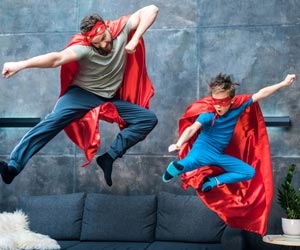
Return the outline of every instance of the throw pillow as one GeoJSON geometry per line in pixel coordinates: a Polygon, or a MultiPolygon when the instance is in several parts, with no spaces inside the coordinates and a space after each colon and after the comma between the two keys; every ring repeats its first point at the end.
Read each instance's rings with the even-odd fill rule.
{"type": "Polygon", "coordinates": [[[29,223],[27,215],[20,211],[16,211],[13,213],[9,213],[5,212],[0,214],[0,250],[23,250],[28,249],[51,250],[60,249],[59,244],[55,240],[50,238],[49,236],[36,233],[29,230],[29,223]]]}

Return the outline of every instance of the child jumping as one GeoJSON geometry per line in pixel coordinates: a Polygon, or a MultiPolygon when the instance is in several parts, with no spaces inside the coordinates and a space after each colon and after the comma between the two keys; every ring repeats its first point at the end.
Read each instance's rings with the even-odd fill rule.
{"type": "Polygon", "coordinates": [[[211,165],[218,166],[225,171],[217,176],[210,176],[203,179],[202,192],[208,192],[219,185],[240,182],[249,180],[253,178],[255,174],[254,168],[245,162],[235,157],[225,154],[224,151],[228,145],[231,139],[237,122],[240,116],[250,105],[271,95],[281,88],[291,85],[297,77],[293,74],[288,74],[282,82],[263,88],[251,96],[247,101],[240,105],[236,105],[236,98],[235,94],[237,83],[234,83],[229,76],[222,74],[218,74],[209,84],[211,95],[208,99],[208,111],[200,114],[194,123],[185,129],[175,144],[171,144],[168,148],[169,152],[180,150],[183,144],[199,133],[191,149],[184,158],[170,163],[162,177],[163,182],[169,182],[174,178],[182,174],[202,167],[211,165]]]}

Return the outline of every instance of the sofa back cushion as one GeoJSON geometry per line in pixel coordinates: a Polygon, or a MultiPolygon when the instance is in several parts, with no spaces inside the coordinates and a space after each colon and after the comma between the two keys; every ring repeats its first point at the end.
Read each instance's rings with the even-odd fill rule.
{"type": "Polygon", "coordinates": [[[35,196],[22,196],[19,200],[19,207],[24,213],[28,215],[29,223],[29,227],[32,231],[50,236],[52,238],[59,240],[79,240],[80,236],[81,227],[85,194],[83,193],[74,193],[72,194],[51,195],[35,196]]]}
{"type": "Polygon", "coordinates": [[[155,195],[132,196],[112,195],[89,193],[86,198],[81,235],[81,240],[104,241],[137,241],[150,242],[154,240],[156,220],[156,210],[157,204],[155,195]]]}
{"type": "Polygon", "coordinates": [[[158,197],[157,224],[156,233],[156,240],[167,241],[199,242],[220,242],[224,230],[226,226],[225,224],[215,213],[208,209],[196,195],[177,195],[165,192],[159,192],[158,197]]]}

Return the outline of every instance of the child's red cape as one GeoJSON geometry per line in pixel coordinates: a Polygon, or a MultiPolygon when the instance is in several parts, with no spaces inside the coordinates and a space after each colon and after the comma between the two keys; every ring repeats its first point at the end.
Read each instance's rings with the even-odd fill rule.
{"type": "MultiPolygon", "coordinates": [[[[87,166],[92,160],[100,146],[99,119],[109,122],[118,122],[120,129],[127,125],[119,115],[116,108],[112,103],[108,102],[91,110],[83,117],[71,123],[64,129],[69,138],[79,147],[84,151],[87,161],[83,166],[87,166]]],[[[142,38],[141,38],[134,54],[127,54],[125,71],[122,85],[119,90],[118,95],[121,99],[134,103],[146,108],[149,108],[150,100],[154,93],[154,89],[147,73],[145,55],[145,46],[142,38]]],[[[71,84],[74,76],[78,70],[78,62],[71,62],[61,66],[61,72],[60,76],[61,80],[61,87],[60,96],[63,95],[71,84]]],[[[105,22],[111,33],[113,38],[117,37],[124,27],[130,16],[125,16],[113,21],[105,21],[105,22]]],[[[90,45],[85,36],[79,34],[75,34],[67,45],[67,47],[75,44],[86,45],[90,45]]],[[[132,34],[130,34],[129,39],[131,38],[132,34]]]]}
{"type": "MultiPolygon", "coordinates": [[[[190,187],[194,188],[200,198],[206,205],[209,208],[218,214],[223,221],[231,227],[238,228],[257,233],[262,236],[266,234],[268,217],[271,208],[273,195],[273,180],[271,159],[269,141],[263,116],[258,103],[253,103],[241,116],[235,128],[232,139],[225,152],[225,153],[243,160],[255,168],[256,173],[252,180],[232,184],[222,185],[206,193],[201,192],[202,182],[204,177],[209,175],[216,176],[224,171],[216,166],[207,166],[185,173],[181,175],[183,189],[190,187]]],[[[215,112],[212,104],[211,97],[207,97],[197,101],[189,106],[179,122],[179,137],[184,130],[194,122],[200,113],[207,112],[215,112]]],[[[180,159],[184,158],[190,149],[197,136],[196,134],[191,140],[184,144],[178,154],[180,159]]],[[[238,95],[232,107],[237,107],[249,99],[252,95],[238,95]]]]}

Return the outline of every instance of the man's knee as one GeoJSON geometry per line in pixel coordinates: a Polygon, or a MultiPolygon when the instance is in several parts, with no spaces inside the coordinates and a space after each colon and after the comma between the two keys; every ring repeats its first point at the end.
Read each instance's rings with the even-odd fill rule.
{"type": "Polygon", "coordinates": [[[158,121],[158,119],[154,112],[153,112],[149,110],[146,120],[145,119],[144,124],[147,124],[148,126],[150,131],[157,125],[158,121]]]}
{"type": "Polygon", "coordinates": [[[151,113],[151,121],[153,129],[157,124],[158,122],[158,119],[156,115],[152,112],[151,113]]]}

